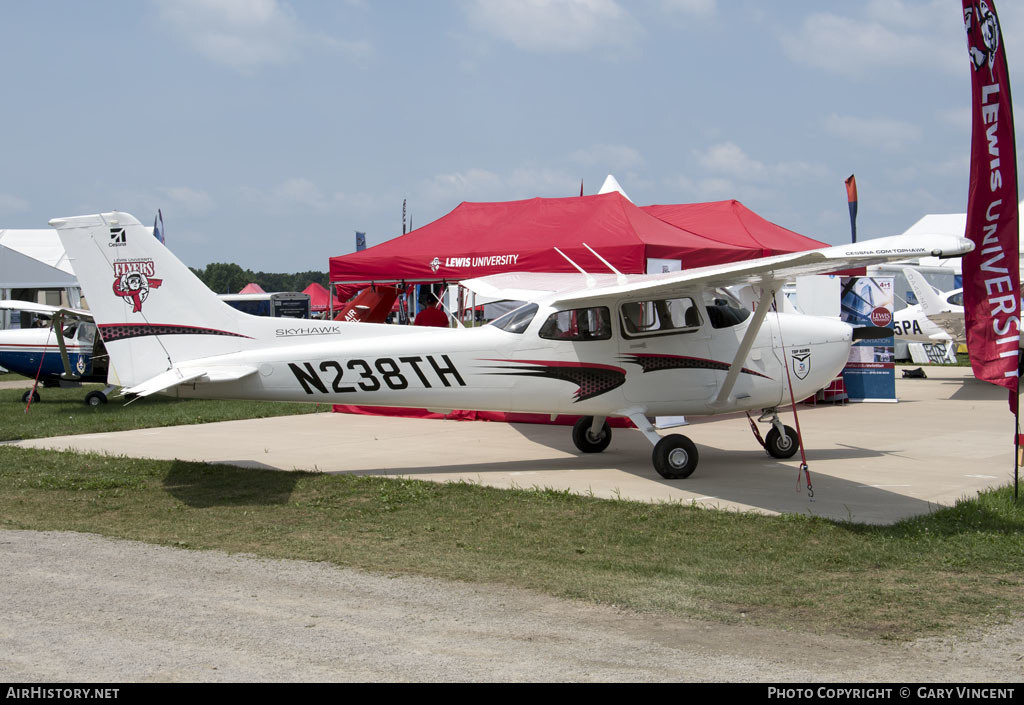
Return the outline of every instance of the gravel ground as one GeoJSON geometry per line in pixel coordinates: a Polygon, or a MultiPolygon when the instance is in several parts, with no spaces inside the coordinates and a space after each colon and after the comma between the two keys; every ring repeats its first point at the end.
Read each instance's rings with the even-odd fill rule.
{"type": "Polygon", "coordinates": [[[0,682],[498,681],[1019,682],[1024,676],[1024,620],[968,637],[926,640],[900,645],[644,615],[501,587],[373,575],[323,564],[174,549],[77,533],[0,531],[0,682]]]}

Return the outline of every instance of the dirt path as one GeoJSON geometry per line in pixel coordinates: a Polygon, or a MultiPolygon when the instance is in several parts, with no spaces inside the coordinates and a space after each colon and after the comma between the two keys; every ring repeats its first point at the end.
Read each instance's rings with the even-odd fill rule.
{"type": "Polygon", "coordinates": [[[449,583],[428,579],[380,576],[309,562],[269,560],[211,552],[186,551],[74,533],[0,531],[0,680],[15,682],[260,681],[577,681],[1020,682],[1024,676],[1024,621],[973,636],[895,645],[642,615],[500,587],[449,583]]]}

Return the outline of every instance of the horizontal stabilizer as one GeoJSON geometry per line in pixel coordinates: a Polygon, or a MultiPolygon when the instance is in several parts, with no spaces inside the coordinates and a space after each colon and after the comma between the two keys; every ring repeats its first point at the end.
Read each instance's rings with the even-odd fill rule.
{"type": "Polygon", "coordinates": [[[93,320],[93,312],[82,309],[78,309],[54,306],[32,302],[13,300],[2,300],[0,303],[0,310],[9,310],[22,311],[51,316],[60,313],[66,318],[74,318],[88,320],[93,320]]]}
{"type": "Polygon", "coordinates": [[[208,368],[173,368],[134,387],[122,389],[121,395],[147,396],[164,391],[178,385],[190,382],[197,382],[218,383],[238,380],[253,374],[257,371],[255,367],[249,366],[219,366],[208,368]]]}

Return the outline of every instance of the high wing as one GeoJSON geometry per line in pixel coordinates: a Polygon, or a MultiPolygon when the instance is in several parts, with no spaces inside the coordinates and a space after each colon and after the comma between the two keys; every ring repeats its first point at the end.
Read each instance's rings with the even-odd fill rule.
{"type": "Polygon", "coordinates": [[[51,316],[59,314],[66,318],[73,318],[92,321],[94,318],[92,312],[87,310],[52,306],[33,302],[14,300],[0,300],[0,310],[12,310],[23,311],[51,316]]]}
{"type": "Polygon", "coordinates": [[[591,301],[612,296],[669,296],[698,288],[711,288],[748,284],[761,286],[774,283],[781,284],[800,276],[822,274],[863,267],[903,258],[926,256],[958,257],[973,249],[973,244],[965,238],[953,235],[900,235],[821,249],[668,273],[644,275],[589,275],[589,280],[578,274],[501,274],[464,281],[463,285],[479,294],[518,300],[548,300],[554,304],[583,305],[591,301]]]}
{"type": "Polygon", "coordinates": [[[975,246],[969,239],[953,235],[901,235],[809,251],[654,275],[624,275],[620,273],[596,276],[588,274],[521,274],[497,275],[462,282],[470,290],[489,296],[532,301],[542,301],[555,306],[585,306],[610,298],[670,298],[700,289],[725,287],[745,284],[759,286],[761,292],[752,321],[738,347],[724,382],[711,406],[722,408],[728,403],[746,358],[769,309],[775,290],[796,277],[841,271],[915,256],[956,257],[971,251],[975,246]]]}

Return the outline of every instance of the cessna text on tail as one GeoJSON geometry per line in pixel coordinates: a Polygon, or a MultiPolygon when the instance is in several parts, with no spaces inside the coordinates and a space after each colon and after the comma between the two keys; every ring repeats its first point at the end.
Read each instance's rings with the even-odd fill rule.
{"type": "Polygon", "coordinates": [[[834,320],[770,312],[773,293],[789,278],[923,255],[958,256],[971,249],[971,242],[959,237],[901,237],[660,275],[499,275],[471,281],[466,285],[489,296],[530,302],[480,329],[448,329],[321,321],[289,322],[289,326],[308,326],[308,336],[276,336],[277,321],[249,317],[223,304],[132,216],[117,212],[53,220],[87,297],[125,393],[139,396],[160,392],[207,398],[295,400],[334,403],[583,415],[572,436],[581,452],[601,452],[612,438],[607,417],[627,417],[652,441],[654,466],[664,477],[681,478],[693,473],[699,455],[693,443],[683,435],[659,436],[647,418],[660,415],[705,415],[762,408],[772,423],[766,446],[776,457],[789,457],[797,450],[796,433],[779,421],[775,408],[789,397],[789,383],[800,400],[831,382],[846,362],[852,338],[852,327],[834,320]],[[720,289],[735,284],[752,284],[762,292],[754,313],[729,299],[720,289]],[[121,248],[106,247],[114,236],[124,239],[121,248]]]}

